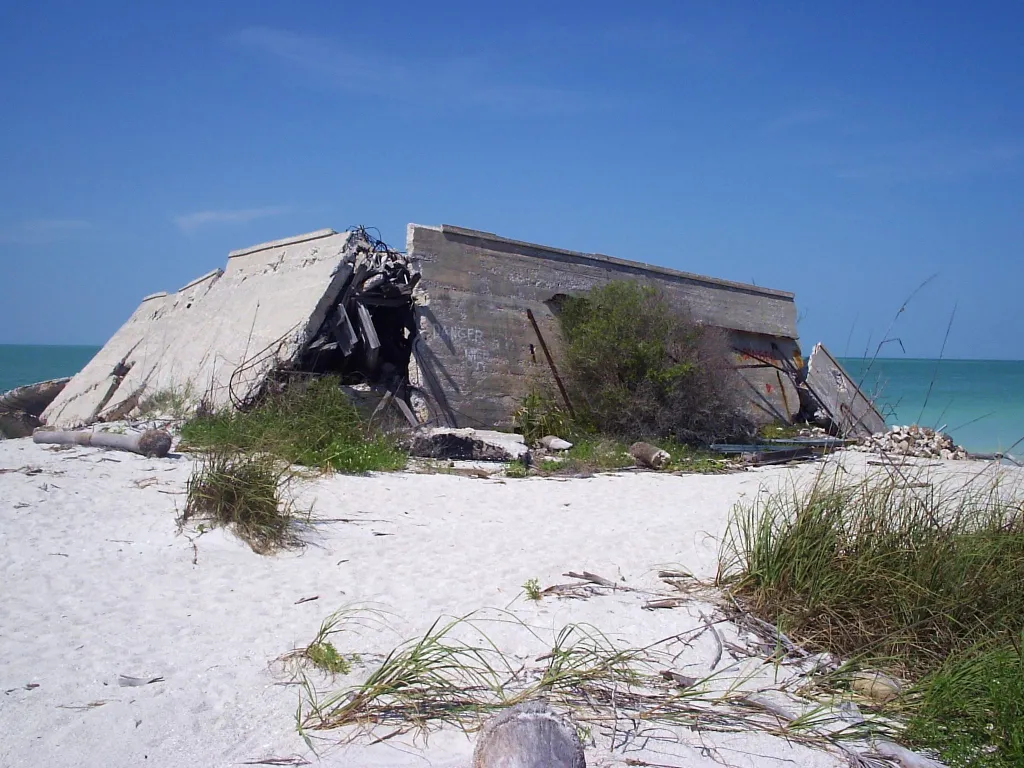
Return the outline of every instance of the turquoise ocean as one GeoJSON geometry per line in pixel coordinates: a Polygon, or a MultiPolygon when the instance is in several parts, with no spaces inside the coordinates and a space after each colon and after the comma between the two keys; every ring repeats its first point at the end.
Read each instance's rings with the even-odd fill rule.
{"type": "MultiPolygon", "coordinates": [[[[886,358],[869,361],[861,359],[842,359],[842,364],[868,394],[874,396],[890,425],[918,423],[929,427],[944,427],[958,443],[975,452],[993,452],[1008,449],[1024,436],[1024,361],[924,360],[886,358]]],[[[87,363],[99,348],[84,346],[36,346],[0,345],[0,392],[19,386],[47,379],[73,375],[87,363]]],[[[1015,449],[1018,454],[1024,454],[1023,442],[1015,449]]]]}

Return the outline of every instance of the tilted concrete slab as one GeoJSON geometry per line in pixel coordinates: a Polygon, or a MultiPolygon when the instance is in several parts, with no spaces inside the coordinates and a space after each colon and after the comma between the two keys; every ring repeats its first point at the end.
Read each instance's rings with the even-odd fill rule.
{"type": "Polygon", "coordinates": [[[160,392],[172,391],[192,405],[202,401],[214,408],[248,400],[256,393],[272,370],[291,364],[323,323],[325,315],[335,303],[346,276],[338,268],[356,250],[351,233],[338,233],[328,229],[231,252],[225,270],[216,270],[194,280],[172,295],[156,294],[146,298],[129,319],[43,413],[44,423],[67,428],[128,415],[146,398],[160,392]]]}
{"type": "Polygon", "coordinates": [[[813,349],[809,358],[806,383],[811,392],[826,411],[843,436],[850,438],[861,438],[885,431],[885,420],[871,401],[823,345],[819,343],[813,349]]]}
{"type": "Polygon", "coordinates": [[[579,294],[614,280],[637,280],[658,285],[676,304],[687,309],[695,320],[728,330],[750,415],[757,422],[788,421],[801,409],[792,374],[803,366],[797,341],[795,301],[792,293],[711,278],[601,255],[576,252],[513,240],[488,233],[450,226],[408,225],[407,253],[422,270],[419,304],[421,342],[417,350],[418,367],[412,374],[417,384],[429,390],[439,402],[445,421],[453,427],[507,426],[522,399],[539,380],[553,383],[540,338],[551,348],[557,365],[560,328],[550,302],[560,294],[579,294]],[[527,309],[535,316],[536,329],[527,314],[527,309]]]}

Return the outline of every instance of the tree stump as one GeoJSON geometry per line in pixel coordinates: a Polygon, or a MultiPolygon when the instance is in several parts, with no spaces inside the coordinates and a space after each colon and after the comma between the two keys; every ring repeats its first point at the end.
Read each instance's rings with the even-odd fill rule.
{"type": "Polygon", "coordinates": [[[586,764],[583,748],[576,731],[571,723],[551,710],[544,702],[535,701],[516,705],[497,714],[484,725],[473,756],[473,768],[585,768],[586,764]]]}

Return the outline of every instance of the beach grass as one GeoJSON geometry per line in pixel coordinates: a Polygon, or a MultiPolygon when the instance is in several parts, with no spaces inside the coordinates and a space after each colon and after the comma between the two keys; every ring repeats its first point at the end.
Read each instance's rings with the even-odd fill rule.
{"type": "Polygon", "coordinates": [[[1007,768],[1024,765],[1024,661],[1020,637],[1000,642],[987,641],[951,657],[920,681],[910,693],[908,728],[904,737],[912,745],[938,751],[950,768],[1007,768]]]}
{"type": "Polygon", "coordinates": [[[484,632],[489,622],[514,623],[540,640],[536,632],[510,615],[493,620],[471,615],[437,620],[423,635],[394,648],[362,682],[331,692],[321,691],[307,679],[301,682],[304,697],[296,714],[298,731],[311,743],[308,731],[343,729],[338,740],[348,744],[381,728],[389,732],[380,739],[410,732],[425,736],[431,729],[447,724],[471,733],[478,730],[490,714],[526,701],[543,700],[556,709],[571,713],[578,730],[617,742],[617,733],[642,732],[648,745],[679,740],[674,728],[747,734],[753,729],[783,736],[793,742],[843,750],[845,742],[888,733],[887,726],[866,722],[840,731],[826,732],[817,726],[829,713],[815,706],[783,723],[754,706],[737,680],[724,691],[714,685],[715,673],[697,680],[671,671],[680,644],[688,639],[678,634],[639,648],[624,647],[589,624],[567,624],[555,633],[546,652],[530,660],[503,654],[484,632]]]}
{"type": "Polygon", "coordinates": [[[902,474],[880,475],[848,485],[823,472],[811,488],[763,494],[752,504],[738,509],[725,536],[719,580],[764,618],[775,622],[806,644],[848,657],[868,653],[907,673],[931,671],[951,655],[988,638],[1019,633],[1024,625],[1024,497],[995,483],[944,490],[940,484],[902,474]]]}
{"type": "Polygon", "coordinates": [[[261,405],[250,411],[227,410],[215,414],[196,417],[183,424],[181,449],[190,451],[229,450],[270,454],[288,463],[326,470],[355,474],[373,471],[390,471],[404,468],[407,456],[392,439],[370,430],[360,417],[357,410],[333,378],[327,377],[310,381],[292,384],[281,393],[268,396],[261,405]]]}
{"type": "Polygon", "coordinates": [[[179,520],[180,525],[199,522],[227,527],[249,544],[254,551],[261,554],[268,554],[283,548],[300,544],[296,531],[302,516],[297,516],[291,504],[282,499],[282,490],[290,478],[290,470],[274,457],[266,454],[237,452],[231,449],[210,451],[202,454],[197,467],[187,482],[185,508],[179,520]]]}
{"type": "Polygon", "coordinates": [[[718,581],[748,610],[779,627],[806,648],[830,652],[846,660],[846,668],[883,668],[915,683],[889,707],[910,723],[903,741],[936,750],[950,766],[1007,766],[1024,764],[1024,662],[1019,648],[1024,615],[1024,498],[1018,488],[1005,487],[996,479],[948,486],[906,468],[847,484],[822,472],[810,488],[762,494],[751,504],[738,508],[725,538],[718,581]]]}

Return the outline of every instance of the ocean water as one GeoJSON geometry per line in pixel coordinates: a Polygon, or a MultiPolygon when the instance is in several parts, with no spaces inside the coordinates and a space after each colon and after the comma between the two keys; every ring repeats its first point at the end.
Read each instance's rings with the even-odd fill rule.
{"type": "Polygon", "coordinates": [[[934,428],[943,427],[957,442],[973,452],[989,452],[1008,451],[1019,458],[1024,452],[1024,441],[1011,449],[1024,435],[1024,361],[934,360],[897,359],[888,358],[872,361],[861,359],[844,359],[840,362],[868,395],[872,396],[889,425],[915,423],[934,428]]]}
{"type": "Polygon", "coordinates": [[[0,345],[0,393],[16,387],[45,380],[74,375],[86,365],[100,348],[95,346],[52,346],[0,345]]]}
{"type": "MultiPolygon", "coordinates": [[[[974,452],[993,452],[1007,450],[1024,436],[1024,361],[926,360],[879,358],[872,362],[864,359],[842,359],[842,364],[869,395],[874,396],[889,425],[918,423],[929,427],[944,427],[959,444],[974,452]]],[[[48,346],[0,345],[0,392],[37,381],[73,375],[85,365],[100,348],[92,346],[48,346]]],[[[1011,452],[1024,454],[1024,441],[1011,452]]]]}

